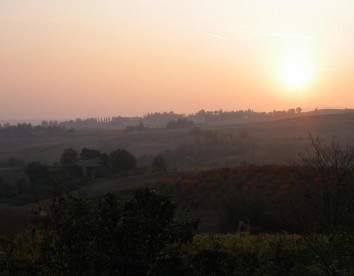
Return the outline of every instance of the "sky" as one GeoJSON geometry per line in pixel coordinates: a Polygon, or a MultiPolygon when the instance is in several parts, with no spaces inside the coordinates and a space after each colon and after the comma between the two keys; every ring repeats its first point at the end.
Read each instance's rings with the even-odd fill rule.
{"type": "Polygon", "coordinates": [[[350,0],[135,0],[0,0],[0,119],[66,119],[80,117],[144,115],[149,112],[173,111],[187,114],[202,110],[237,110],[250,108],[259,111],[282,110],[299,106],[306,110],[317,108],[354,108],[354,1],[350,0]]]}

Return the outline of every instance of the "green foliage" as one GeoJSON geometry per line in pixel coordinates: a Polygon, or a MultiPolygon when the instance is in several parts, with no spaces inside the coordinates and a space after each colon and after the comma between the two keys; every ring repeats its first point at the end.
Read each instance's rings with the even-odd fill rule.
{"type": "MultiPolygon", "coordinates": [[[[71,196],[58,196],[47,206],[39,207],[36,211],[36,228],[16,238],[10,254],[13,261],[17,264],[27,263],[32,271],[39,271],[57,275],[151,275],[160,270],[159,266],[163,263],[170,260],[170,253],[173,254],[183,244],[191,242],[197,226],[197,221],[186,218],[178,221],[173,219],[175,206],[170,197],[158,195],[153,191],[145,189],[134,191],[133,198],[123,203],[120,202],[118,196],[114,194],[108,194],[101,197],[90,199],[75,198],[71,196]]],[[[12,269],[21,269],[21,267],[15,267],[12,269]]]]}
{"type": "Polygon", "coordinates": [[[60,161],[61,166],[73,166],[78,159],[78,152],[71,148],[66,148],[68,149],[65,149],[61,156],[60,161]]]}
{"type": "Polygon", "coordinates": [[[221,222],[221,229],[225,232],[233,232],[239,227],[241,223],[246,217],[249,221],[253,231],[257,231],[257,229],[262,229],[266,228],[267,230],[271,230],[271,225],[268,225],[266,215],[266,205],[263,199],[258,198],[246,200],[246,199],[239,196],[233,196],[225,205],[223,214],[223,218],[221,222]]]}
{"type": "Polygon", "coordinates": [[[166,127],[168,129],[174,129],[189,128],[194,127],[194,122],[185,118],[180,118],[176,120],[170,120],[166,127]]]}
{"type": "Polygon", "coordinates": [[[93,149],[83,148],[80,153],[80,159],[86,160],[100,158],[101,154],[101,152],[97,150],[93,149]]]}
{"type": "Polygon", "coordinates": [[[29,163],[26,167],[25,171],[28,176],[31,185],[49,185],[50,183],[50,173],[46,166],[39,162],[34,161],[34,162],[29,163]]]}
{"type": "Polygon", "coordinates": [[[14,194],[14,192],[10,183],[4,180],[2,176],[0,174],[0,198],[8,198],[13,196],[14,194]]]}
{"type": "Polygon", "coordinates": [[[109,156],[105,153],[101,153],[100,151],[93,149],[83,148],[80,153],[80,159],[86,160],[95,159],[100,160],[104,165],[108,165],[109,160],[109,156]]]}
{"type": "MultiPolygon", "coordinates": [[[[111,259],[121,261],[117,255],[122,254],[123,249],[112,252],[109,256],[101,255],[102,259],[94,264],[100,266],[100,269],[92,270],[94,266],[91,262],[81,271],[72,270],[66,263],[57,270],[39,261],[43,259],[43,254],[46,254],[46,262],[52,259],[50,247],[44,246],[48,241],[43,233],[30,231],[16,237],[13,241],[0,238],[0,250],[6,253],[0,260],[0,272],[8,271],[9,273],[16,270],[17,275],[83,275],[174,275],[354,275],[353,235],[345,232],[338,232],[328,235],[317,235],[311,234],[306,236],[283,234],[242,235],[241,233],[222,235],[195,235],[192,243],[186,243],[180,246],[167,246],[162,253],[156,258],[152,269],[148,271],[139,271],[136,258],[129,264],[129,250],[124,257],[125,265],[112,264],[111,259]],[[120,268],[117,270],[109,270],[112,265],[120,268]],[[128,265],[136,265],[132,270],[128,269],[128,265]]],[[[81,255],[80,262],[88,255],[81,255]]],[[[130,257],[138,257],[134,255],[130,257]]]]}
{"type": "Polygon", "coordinates": [[[322,255],[317,254],[309,247],[309,241],[302,236],[298,235],[280,234],[271,235],[267,234],[257,235],[244,235],[238,233],[230,235],[197,235],[194,239],[193,243],[184,247],[185,253],[188,259],[195,275],[351,275],[354,271],[354,255],[346,248],[353,249],[349,242],[353,239],[353,235],[346,234],[347,240],[339,238],[342,242],[340,245],[336,240],[331,240],[327,237],[324,239],[317,239],[313,237],[308,237],[312,243],[317,243],[316,249],[321,247],[321,252],[326,252],[326,265],[322,259],[322,255]]]}
{"type": "Polygon", "coordinates": [[[7,169],[1,172],[0,177],[0,199],[9,202],[14,202],[17,204],[24,203],[28,203],[28,198],[35,198],[34,193],[37,192],[37,187],[31,187],[28,179],[24,173],[24,169],[14,168],[10,168],[12,169],[7,169]]]}
{"type": "Polygon", "coordinates": [[[131,132],[135,131],[139,132],[140,131],[147,131],[148,129],[148,128],[144,126],[143,122],[140,122],[138,125],[134,126],[126,126],[125,131],[131,132]]]}
{"type": "Polygon", "coordinates": [[[164,180],[152,187],[163,193],[172,194],[174,198],[182,208],[189,208],[201,215],[201,231],[231,232],[236,230],[240,219],[245,218],[250,219],[251,233],[286,231],[294,233],[305,230],[308,225],[303,223],[294,211],[301,207],[305,210],[308,206],[300,191],[307,182],[288,176],[295,173],[294,169],[289,166],[256,166],[252,167],[239,167],[207,170],[164,180]]]}
{"type": "Polygon", "coordinates": [[[14,158],[10,158],[5,161],[0,162],[0,168],[21,168],[25,167],[25,162],[22,160],[21,160],[14,158]]]}
{"type": "Polygon", "coordinates": [[[69,133],[72,133],[72,130],[68,130],[67,128],[63,126],[59,126],[57,122],[56,121],[49,123],[40,125],[42,126],[36,125],[38,126],[33,126],[30,124],[24,123],[20,123],[16,125],[4,124],[2,127],[0,124],[0,136],[21,137],[19,138],[26,137],[32,137],[48,135],[61,135],[69,133]]]}
{"type": "Polygon", "coordinates": [[[125,149],[117,149],[110,154],[112,169],[115,172],[133,171],[136,167],[137,162],[135,157],[125,149]]]}

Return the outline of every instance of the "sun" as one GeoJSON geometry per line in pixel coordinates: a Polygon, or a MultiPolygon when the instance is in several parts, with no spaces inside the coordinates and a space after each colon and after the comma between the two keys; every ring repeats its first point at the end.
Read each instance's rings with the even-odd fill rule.
{"type": "Polygon", "coordinates": [[[292,89],[298,89],[302,88],[310,81],[312,76],[314,72],[314,64],[312,59],[310,55],[304,52],[297,50],[287,50],[280,58],[279,75],[280,79],[285,86],[292,89]]]}

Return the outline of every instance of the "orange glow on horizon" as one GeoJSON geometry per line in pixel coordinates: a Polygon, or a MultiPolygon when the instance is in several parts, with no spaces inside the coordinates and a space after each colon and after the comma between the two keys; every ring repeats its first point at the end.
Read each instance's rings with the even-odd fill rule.
{"type": "Polygon", "coordinates": [[[135,0],[119,2],[111,0],[44,1],[29,2],[24,0],[12,1],[5,0],[0,5],[0,95],[0,119],[27,119],[66,118],[108,115],[141,115],[148,112],[172,110],[179,113],[191,113],[200,110],[236,110],[249,108],[260,111],[281,110],[297,106],[312,108],[318,106],[352,108],[354,83],[351,74],[354,70],[354,42],[352,12],[354,8],[354,1],[322,1],[242,0],[238,1],[222,0],[216,2],[211,0],[181,1],[135,0]]]}

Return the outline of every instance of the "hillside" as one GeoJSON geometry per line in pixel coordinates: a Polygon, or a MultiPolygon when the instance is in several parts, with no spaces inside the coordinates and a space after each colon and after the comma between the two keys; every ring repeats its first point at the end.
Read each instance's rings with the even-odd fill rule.
{"type": "MultiPolygon", "coordinates": [[[[134,189],[141,187],[151,187],[162,194],[171,195],[178,205],[178,212],[180,216],[188,209],[193,215],[201,219],[200,232],[231,232],[237,230],[237,221],[244,216],[251,216],[251,225],[268,230],[275,228],[289,227],[292,222],[283,221],[283,217],[290,211],[288,203],[296,198],[299,191],[301,192],[305,183],[299,176],[299,172],[288,166],[259,166],[257,167],[239,167],[186,172],[170,172],[147,175],[97,180],[90,183],[86,186],[72,192],[76,196],[92,197],[102,195],[108,192],[120,193],[122,198],[126,198],[134,189]],[[272,216],[273,227],[267,219],[272,216]],[[283,209],[286,213],[278,213],[278,209],[283,209]]],[[[0,207],[0,219],[5,227],[0,227],[0,234],[6,234],[23,229],[25,223],[29,222],[31,211],[35,204],[16,206],[3,203],[0,207]]]]}
{"type": "Polygon", "coordinates": [[[63,150],[70,147],[79,150],[84,147],[97,149],[107,153],[119,148],[124,148],[131,152],[138,158],[144,155],[156,155],[169,150],[173,152],[177,150],[182,152],[183,156],[178,156],[179,160],[171,160],[171,167],[216,167],[235,166],[247,163],[260,164],[280,164],[297,157],[298,153],[308,146],[308,133],[319,135],[328,141],[334,137],[339,139],[344,143],[350,143],[354,138],[354,113],[349,113],[336,114],[316,115],[301,114],[284,119],[276,119],[263,121],[241,120],[227,120],[198,125],[200,131],[208,131],[221,142],[219,146],[213,141],[207,141],[207,135],[194,135],[190,129],[152,129],[140,132],[128,132],[121,130],[113,129],[77,130],[74,134],[37,137],[14,137],[0,136],[0,154],[3,160],[13,157],[27,161],[37,160],[50,164],[58,161],[63,150]],[[207,158],[212,158],[213,164],[198,164],[204,147],[209,148],[216,147],[218,152],[207,158]],[[192,149],[197,151],[194,156],[187,153],[192,149]]]}

